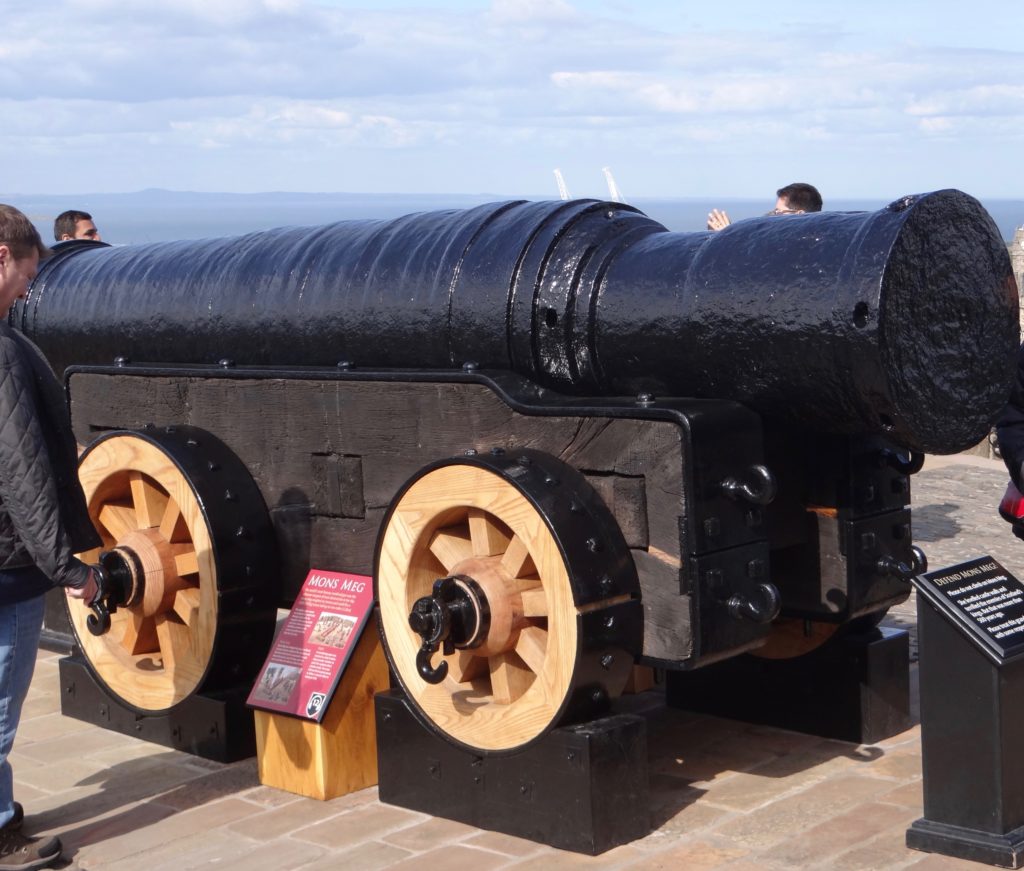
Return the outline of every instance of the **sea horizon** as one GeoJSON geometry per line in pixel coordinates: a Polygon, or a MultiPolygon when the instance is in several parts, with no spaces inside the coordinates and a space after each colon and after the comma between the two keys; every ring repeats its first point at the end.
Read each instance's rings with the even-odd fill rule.
{"type": "MultiPolygon", "coordinates": [[[[410,213],[442,209],[457,209],[506,200],[552,200],[558,197],[543,194],[523,195],[494,193],[454,194],[269,192],[255,193],[198,192],[151,189],[129,193],[60,195],[0,194],[0,199],[24,211],[38,228],[45,241],[51,242],[53,219],[66,208],[90,211],[105,241],[119,246],[188,239],[228,237],[284,226],[316,226],[344,220],[396,218],[410,213]]],[[[703,231],[707,215],[712,208],[723,208],[734,221],[762,214],[775,203],[763,197],[637,197],[626,201],[672,231],[703,231]]],[[[1017,228],[1024,225],[1024,198],[978,198],[993,218],[1004,241],[1011,241],[1017,228]]],[[[874,211],[882,208],[892,200],[877,198],[837,198],[825,201],[825,211],[874,211]]]]}

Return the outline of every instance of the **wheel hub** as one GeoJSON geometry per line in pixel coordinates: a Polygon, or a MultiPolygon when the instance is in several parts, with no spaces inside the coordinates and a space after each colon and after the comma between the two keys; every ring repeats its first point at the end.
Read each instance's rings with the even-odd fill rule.
{"type": "Polygon", "coordinates": [[[137,587],[142,596],[136,595],[126,605],[135,604],[139,614],[145,617],[152,617],[172,609],[176,593],[190,584],[178,572],[172,547],[157,527],[131,531],[119,541],[117,549],[132,552],[141,571],[137,587]]]}

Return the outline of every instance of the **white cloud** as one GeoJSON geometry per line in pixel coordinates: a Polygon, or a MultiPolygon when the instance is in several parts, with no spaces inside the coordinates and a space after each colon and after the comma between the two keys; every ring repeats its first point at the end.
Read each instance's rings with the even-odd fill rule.
{"type": "Polygon", "coordinates": [[[563,0],[493,0],[489,15],[491,20],[499,24],[516,24],[546,22],[574,22],[579,20],[581,16],[571,5],[563,0]]]}
{"type": "Polygon", "coordinates": [[[924,98],[912,101],[907,107],[907,112],[912,115],[967,114],[1014,116],[1024,110],[1024,85],[1001,83],[933,93],[924,98]]]}
{"type": "Polygon", "coordinates": [[[954,123],[952,119],[941,117],[927,117],[920,120],[918,124],[921,130],[928,134],[942,134],[947,133],[953,129],[954,123]]]}
{"type": "Polygon", "coordinates": [[[224,177],[220,159],[232,159],[239,179],[251,168],[249,189],[258,189],[271,172],[293,171],[295,190],[325,184],[323,166],[359,162],[358,182],[368,189],[390,189],[407,177],[439,189],[499,189],[533,177],[543,190],[551,167],[629,161],[643,182],[628,186],[638,192],[664,191],[665,178],[677,178],[679,166],[698,159],[708,186],[730,183],[735,162],[843,164],[851,180],[874,170],[881,142],[916,172],[936,138],[975,149],[987,123],[987,153],[975,162],[997,172],[1001,155],[1024,145],[1024,53],[979,47],[976,28],[960,23],[972,40],[961,44],[935,21],[895,34],[876,0],[843,13],[810,1],[782,0],[776,8],[742,0],[723,8],[649,0],[382,0],[371,7],[340,0],[183,0],[169,5],[138,0],[56,0],[20,7],[0,34],[0,111],[5,120],[0,155],[22,167],[17,177],[57,186],[126,189],[149,167],[149,186],[218,185],[224,177]],[[82,154],[89,162],[72,168],[52,163],[59,154],[82,154]],[[452,180],[436,175],[440,165],[457,167],[452,180]]]}

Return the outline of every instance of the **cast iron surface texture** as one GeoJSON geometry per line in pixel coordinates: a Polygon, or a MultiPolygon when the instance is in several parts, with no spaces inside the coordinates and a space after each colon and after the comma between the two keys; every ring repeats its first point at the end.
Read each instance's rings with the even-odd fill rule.
{"type": "Polygon", "coordinates": [[[390,221],[352,221],[314,228],[285,228],[236,238],[69,250],[43,265],[26,301],[14,308],[11,321],[40,345],[58,371],[74,363],[109,363],[118,357],[157,363],[214,363],[224,359],[243,365],[334,365],[342,361],[366,367],[446,368],[472,363],[491,369],[511,369],[547,387],[578,395],[636,394],[728,398],[821,431],[886,435],[898,444],[929,452],[953,452],[980,440],[1006,401],[1018,344],[1017,297],[1008,255],[994,223],[977,201],[957,190],[906,197],[875,213],[823,213],[742,220],[720,232],[672,233],[629,206],[591,201],[497,203],[468,210],[421,213],[390,221]]]}

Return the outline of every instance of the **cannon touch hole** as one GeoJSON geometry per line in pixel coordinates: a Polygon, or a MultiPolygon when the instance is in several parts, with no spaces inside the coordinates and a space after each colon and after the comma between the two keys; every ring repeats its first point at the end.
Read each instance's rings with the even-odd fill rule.
{"type": "Polygon", "coordinates": [[[855,304],[853,311],[853,324],[858,328],[862,328],[866,326],[868,322],[869,312],[869,307],[866,301],[860,301],[855,304]]]}

